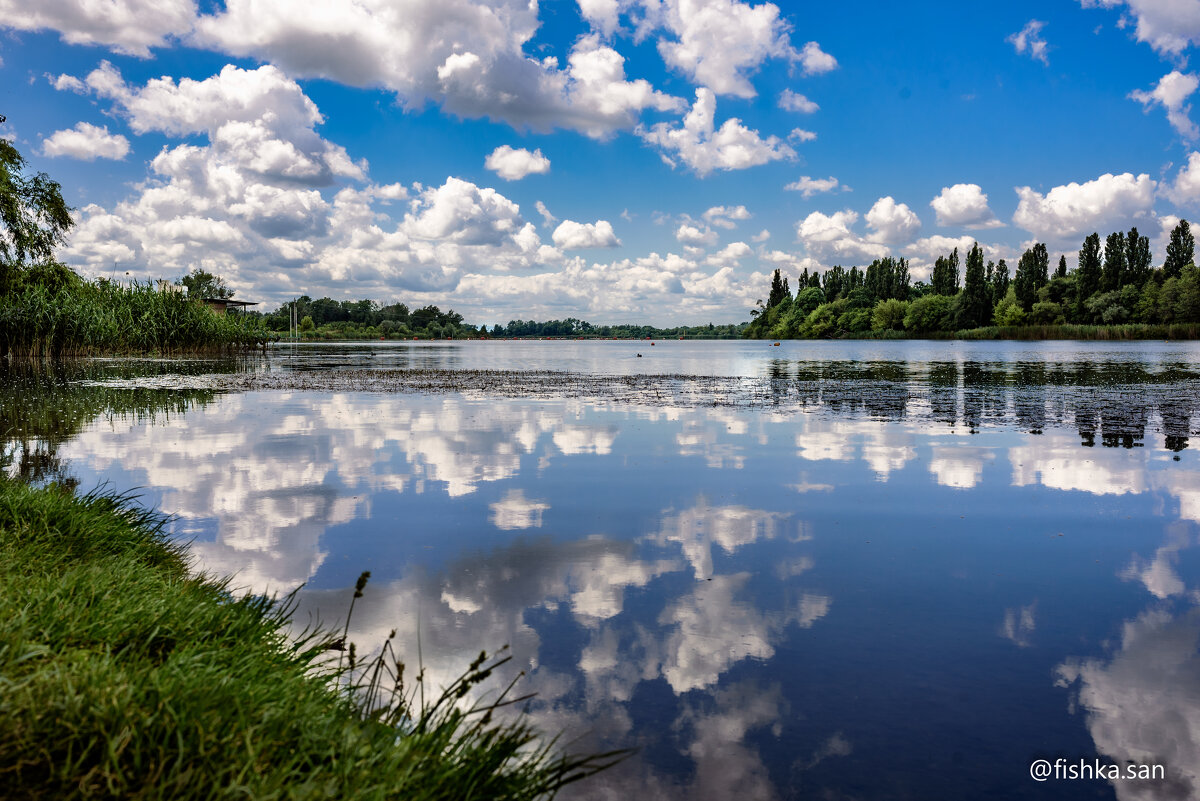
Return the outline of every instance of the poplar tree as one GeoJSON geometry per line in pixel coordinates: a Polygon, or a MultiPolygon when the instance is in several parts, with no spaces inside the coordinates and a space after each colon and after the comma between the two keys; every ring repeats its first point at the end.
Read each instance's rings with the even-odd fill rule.
{"type": "Polygon", "coordinates": [[[1025,251],[1020,258],[1013,282],[1014,291],[1024,311],[1028,312],[1037,300],[1037,291],[1048,282],[1048,268],[1049,258],[1045,243],[1037,243],[1030,249],[1025,251]]]}
{"type": "Polygon", "coordinates": [[[993,306],[999,303],[1007,293],[1010,282],[1009,270],[1005,259],[1001,258],[996,265],[992,275],[991,283],[991,287],[993,306]]]}
{"type": "Polygon", "coordinates": [[[1079,254],[1078,266],[1076,271],[1077,287],[1077,315],[1079,319],[1083,319],[1085,314],[1084,302],[1100,289],[1101,281],[1100,239],[1097,233],[1092,233],[1085,240],[1079,254]]]}
{"type": "Polygon", "coordinates": [[[791,296],[786,277],[782,277],[779,269],[776,269],[773,274],[769,295],[766,308],[772,308],[785,300],[790,300],[791,296]]]}
{"type": "Polygon", "coordinates": [[[1187,220],[1181,220],[1172,231],[1166,251],[1166,259],[1163,266],[1164,278],[1180,277],[1184,266],[1189,263],[1194,263],[1195,242],[1187,220]]]}
{"type": "Polygon", "coordinates": [[[1120,232],[1109,233],[1105,243],[1104,258],[1101,281],[1101,290],[1105,292],[1118,290],[1127,282],[1126,245],[1126,239],[1124,234],[1120,232]]]}
{"type": "Polygon", "coordinates": [[[966,255],[964,288],[958,302],[956,313],[956,325],[960,328],[976,328],[986,325],[991,322],[992,304],[984,266],[983,253],[977,241],[966,255]]]}
{"type": "Polygon", "coordinates": [[[1067,274],[1067,263],[1064,255],[1060,255],[1060,260],[1054,276],[1056,278],[1066,278],[1067,274]]]}
{"type": "Polygon", "coordinates": [[[959,258],[957,248],[955,248],[949,257],[937,257],[931,277],[932,294],[952,296],[958,293],[959,287],[959,258]]]}
{"type": "Polygon", "coordinates": [[[1150,276],[1152,256],[1148,237],[1139,235],[1138,228],[1132,227],[1126,238],[1127,283],[1132,283],[1141,287],[1150,276]]]}

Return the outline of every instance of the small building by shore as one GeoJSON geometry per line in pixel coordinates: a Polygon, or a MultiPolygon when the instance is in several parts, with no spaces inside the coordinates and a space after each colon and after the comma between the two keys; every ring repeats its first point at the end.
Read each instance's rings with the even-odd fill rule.
{"type": "Polygon", "coordinates": [[[258,303],[239,300],[235,300],[230,298],[202,298],[201,300],[213,311],[217,314],[221,315],[225,315],[231,311],[244,313],[248,306],[258,305],[258,303]]]}

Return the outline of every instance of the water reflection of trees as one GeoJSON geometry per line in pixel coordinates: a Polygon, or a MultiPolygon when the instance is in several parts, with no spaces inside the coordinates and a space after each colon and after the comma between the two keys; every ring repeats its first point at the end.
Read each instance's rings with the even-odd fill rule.
{"type": "Polygon", "coordinates": [[[59,453],[60,447],[98,420],[129,419],[160,421],[210,402],[214,396],[213,391],[136,388],[128,388],[115,384],[93,383],[159,374],[178,374],[181,365],[196,364],[195,369],[210,372],[222,363],[152,362],[88,362],[47,364],[18,362],[12,364],[0,363],[0,468],[12,476],[35,482],[56,481],[73,487],[76,483],[59,453]]]}
{"type": "Polygon", "coordinates": [[[1128,448],[1142,447],[1149,427],[1158,424],[1168,449],[1177,452],[1187,448],[1200,385],[1200,375],[1183,364],[1166,364],[1156,369],[1130,362],[1091,362],[1051,363],[1036,361],[994,363],[969,361],[905,362],[814,362],[775,360],[768,365],[771,403],[777,406],[787,402],[808,410],[820,410],[835,416],[863,416],[890,421],[925,418],[953,429],[961,422],[973,434],[988,425],[1010,425],[1037,436],[1051,427],[1076,427],[1081,445],[1128,448]]]}

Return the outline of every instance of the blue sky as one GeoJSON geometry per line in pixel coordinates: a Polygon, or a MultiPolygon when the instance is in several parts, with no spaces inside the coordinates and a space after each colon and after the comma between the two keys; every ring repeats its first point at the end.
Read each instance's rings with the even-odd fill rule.
{"type": "Polygon", "coordinates": [[[0,0],[0,135],[12,137],[33,166],[59,179],[80,221],[61,257],[87,274],[174,279],[196,266],[221,274],[240,296],[271,305],[301,293],[452,306],[476,322],[572,316],[599,322],[707,323],[744,320],[776,266],[788,274],[903,255],[920,278],[939,254],[980,241],[989,258],[1013,260],[1035,240],[1072,259],[1086,233],[1140,227],[1162,260],[1166,231],[1200,209],[1200,159],[1192,104],[1200,79],[1189,64],[1200,35],[1200,0],[1066,0],[1007,3],[754,4],[723,0],[330,0],[314,7],[284,0],[113,0],[0,0]]]}

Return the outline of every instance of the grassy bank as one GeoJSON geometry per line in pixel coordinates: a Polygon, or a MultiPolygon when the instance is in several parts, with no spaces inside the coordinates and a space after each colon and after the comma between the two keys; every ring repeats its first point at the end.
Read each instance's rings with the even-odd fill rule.
{"type": "Polygon", "coordinates": [[[174,292],[161,292],[145,284],[124,285],[106,281],[86,281],[62,265],[41,266],[0,296],[0,356],[51,357],[146,353],[169,354],[231,352],[261,346],[269,337],[261,321],[239,315],[218,315],[202,304],[174,292]]]}
{"type": "Polygon", "coordinates": [[[1074,324],[1007,326],[993,326],[953,331],[932,332],[920,334],[899,330],[848,332],[821,337],[825,339],[874,340],[1015,340],[1028,341],[1051,340],[1108,341],[1183,340],[1200,339],[1200,324],[1190,323],[1168,324],[1078,325],[1074,324]]]}
{"type": "Polygon", "coordinates": [[[233,598],[219,581],[189,575],[181,550],[162,536],[162,519],[119,498],[95,494],[78,497],[55,486],[37,488],[0,477],[0,785],[9,799],[113,798],[404,799],[519,799],[549,797],[561,784],[596,770],[601,760],[560,758],[526,725],[496,723],[487,709],[471,714],[458,703],[472,685],[485,679],[496,663],[480,658],[456,685],[423,705],[411,705],[412,693],[375,693],[397,666],[384,661],[353,667],[353,649],[345,667],[329,668],[329,636],[288,639],[286,607],[261,598],[233,598]]]}
{"type": "Polygon", "coordinates": [[[996,326],[958,331],[947,338],[980,340],[988,339],[1031,340],[1089,340],[1102,341],[1135,340],[1195,339],[1200,338],[1200,324],[1192,323],[1166,324],[1081,325],[1075,324],[1008,326],[1004,327],[996,326]]]}

